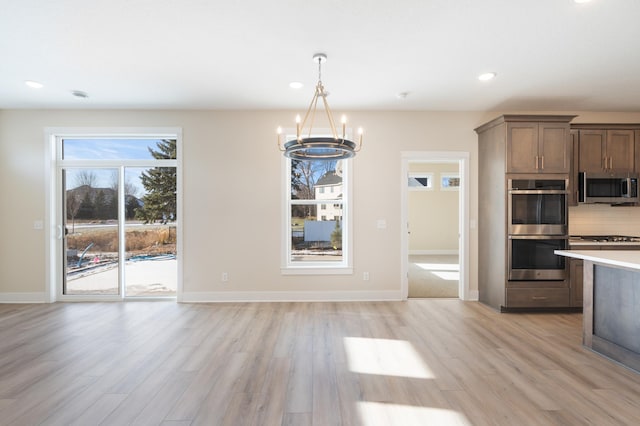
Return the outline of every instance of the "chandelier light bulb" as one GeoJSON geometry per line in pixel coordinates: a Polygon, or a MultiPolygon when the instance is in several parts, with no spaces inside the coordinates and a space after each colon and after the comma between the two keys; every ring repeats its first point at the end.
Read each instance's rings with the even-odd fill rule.
{"type": "Polygon", "coordinates": [[[342,115],[341,119],[342,127],[342,138],[344,141],[346,134],[346,125],[347,119],[345,115],[342,115]]]}

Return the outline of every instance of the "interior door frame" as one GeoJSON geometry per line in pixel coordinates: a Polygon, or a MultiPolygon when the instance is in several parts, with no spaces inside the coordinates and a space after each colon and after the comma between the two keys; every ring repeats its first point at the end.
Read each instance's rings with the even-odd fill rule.
{"type": "MultiPolygon", "coordinates": [[[[120,301],[125,299],[122,287],[123,267],[119,268],[119,281],[120,295],[62,295],[63,277],[62,263],[63,249],[61,238],[63,238],[61,198],[59,193],[62,183],[62,171],[58,160],[61,156],[60,139],[73,137],[82,138],[141,138],[176,139],[177,158],[175,162],[176,171],[177,211],[178,220],[176,225],[177,275],[176,301],[181,302],[183,291],[183,274],[182,270],[183,254],[182,161],[182,129],[177,127],[141,128],[95,128],[47,127],[45,131],[45,173],[47,189],[45,199],[45,221],[44,225],[46,242],[45,246],[46,272],[45,284],[46,290],[45,302],[68,301],[120,301]]],[[[132,166],[138,167],[139,162],[128,164],[127,160],[112,163],[105,161],[101,162],[102,167],[107,167],[113,164],[116,168],[132,166]]],[[[120,223],[119,230],[120,237],[124,236],[124,227],[120,223]]],[[[136,297],[135,300],[143,300],[145,297],[136,297]]],[[[119,193],[120,202],[125,197],[119,193]]],[[[120,239],[119,244],[124,244],[124,240],[120,239]]]]}
{"type": "Polygon", "coordinates": [[[460,276],[458,294],[460,300],[471,300],[469,285],[470,255],[469,243],[470,221],[470,186],[469,182],[470,170],[470,153],[458,151],[401,151],[401,177],[400,181],[401,209],[400,231],[401,239],[401,296],[403,300],[408,299],[409,244],[408,231],[408,179],[410,162],[458,162],[460,175],[459,202],[459,254],[460,276]]]}

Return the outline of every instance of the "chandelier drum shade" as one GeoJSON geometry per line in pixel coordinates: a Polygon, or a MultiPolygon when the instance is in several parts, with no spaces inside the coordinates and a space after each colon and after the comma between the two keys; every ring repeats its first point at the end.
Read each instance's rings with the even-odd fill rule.
{"type": "Polygon", "coordinates": [[[325,54],[320,53],[313,56],[313,61],[318,63],[318,81],[315,88],[315,92],[302,122],[299,115],[296,118],[296,138],[282,144],[282,129],[278,126],[278,146],[286,157],[297,160],[337,160],[351,158],[362,148],[362,129],[358,128],[358,144],[346,138],[346,116],[341,119],[342,129],[341,135],[338,135],[334,119],[326,98],[328,94],[321,81],[321,65],[328,59],[325,54]],[[313,136],[312,130],[317,110],[317,103],[322,98],[323,105],[331,130],[332,136],[313,136]]]}

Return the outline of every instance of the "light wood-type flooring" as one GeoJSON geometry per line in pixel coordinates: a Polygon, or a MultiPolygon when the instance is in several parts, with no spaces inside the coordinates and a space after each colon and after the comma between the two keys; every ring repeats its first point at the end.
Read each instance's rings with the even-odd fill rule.
{"type": "Polygon", "coordinates": [[[171,302],[81,303],[30,305],[0,305],[0,424],[31,425],[219,425],[483,425],[628,425],[640,422],[640,376],[581,347],[581,314],[500,314],[476,302],[465,302],[455,299],[425,299],[400,302],[175,304],[171,302]]]}

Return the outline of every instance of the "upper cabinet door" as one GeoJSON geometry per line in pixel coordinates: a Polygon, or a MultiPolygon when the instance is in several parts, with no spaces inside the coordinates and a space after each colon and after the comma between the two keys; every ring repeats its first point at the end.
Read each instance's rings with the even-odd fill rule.
{"type": "Polygon", "coordinates": [[[564,123],[539,123],[539,154],[540,160],[539,171],[546,173],[570,173],[571,157],[570,141],[569,132],[569,126],[564,123]]]}
{"type": "Polygon", "coordinates": [[[507,124],[507,145],[506,149],[507,157],[507,162],[506,167],[508,173],[537,173],[539,166],[538,143],[538,124],[530,122],[511,122],[507,124]]]}
{"type": "Polygon", "coordinates": [[[608,158],[607,171],[612,172],[623,172],[625,173],[634,171],[634,130],[607,130],[607,156],[608,158]]]}
{"type": "Polygon", "coordinates": [[[606,131],[602,130],[580,130],[579,137],[579,172],[605,172],[606,135],[606,131]]]}
{"type": "Polygon", "coordinates": [[[507,173],[570,173],[570,148],[569,127],[567,123],[509,122],[507,128],[507,173]]]}
{"type": "Polygon", "coordinates": [[[635,160],[635,139],[633,130],[625,130],[611,129],[607,130],[587,129],[581,129],[579,136],[579,171],[582,172],[614,173],[618,172],[623,173],[634,172],[635,160]]]}

